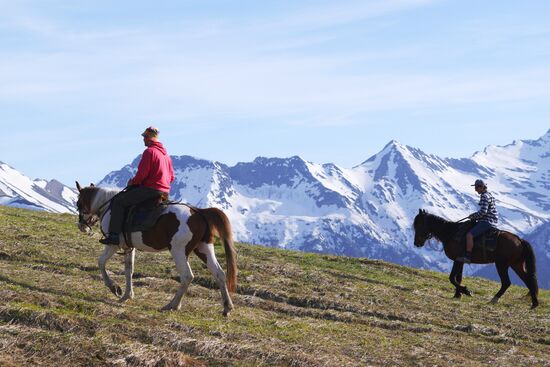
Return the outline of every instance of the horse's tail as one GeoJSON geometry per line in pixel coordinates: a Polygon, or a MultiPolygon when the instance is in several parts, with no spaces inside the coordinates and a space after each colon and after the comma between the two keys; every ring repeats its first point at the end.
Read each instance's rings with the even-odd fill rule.
{"type": "Polygon", "coordinates": [[[525,262],[526,270],[527,274],[531,277],[536,277],[536,257],[533,249],[531,244],[527,241],[522,239],[523,251],[523,257],[525,262]]]}
{"type": "Polygon", "coordinates": [[[222,210],[215,208],[207,208],[205,209],[196,209],[206,218],[209,228],[209,232],[207,235],[207,242],[212,243],[214,233],[217,233],[223,243],[226,260],[226,268],[227,266],[226,279],[227,285],[229,292],[234,293],[236,289],[237,281],[237,276],[238,270],[236,261],[237,255],[233,240],[231,224],[228,218],[222,210]]]}

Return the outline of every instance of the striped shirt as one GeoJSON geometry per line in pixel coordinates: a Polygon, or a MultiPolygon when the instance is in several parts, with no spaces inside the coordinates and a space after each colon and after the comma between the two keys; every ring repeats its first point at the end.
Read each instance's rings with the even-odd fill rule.
{"type": "Polygon", "coordinates": [[[472,214],[472,218],[477,220],[486,221],[493,225],[497,224],[498,220],[498,215],[495,204],[495,200],[493,196],[489,192],[485,191],[486,192],[481,193],[480,203],[479,201],[480,210],[477,212],[472,214]]]}

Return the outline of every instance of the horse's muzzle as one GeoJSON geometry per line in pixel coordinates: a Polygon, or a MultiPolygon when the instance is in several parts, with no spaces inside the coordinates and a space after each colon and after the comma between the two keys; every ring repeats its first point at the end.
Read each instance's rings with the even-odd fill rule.
{"type": "Polygon", "coordinates": [[[425,241],[422,241],[415,238],[414,242],[414,246],[417,247],[421,247],[423,246],[425,241]]]}
{"type": "Polygon", "coordinates": [[[77,225],[80,231],[84,233],[88,233],[91,229],[90,228],[87,224],[80,222],[78,222],[77,225]]]}

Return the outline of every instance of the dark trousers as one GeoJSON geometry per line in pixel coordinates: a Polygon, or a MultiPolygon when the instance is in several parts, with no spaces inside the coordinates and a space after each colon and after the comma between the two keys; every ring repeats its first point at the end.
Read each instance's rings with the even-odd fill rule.
{"type": "Polygon", "coordinates": [[[162,192],[151,188],[139,186],[138,187],[132,188],[127,191],[117,195],[111,203],[111,214],[109,228],[109,233],[120,233],[122,232],[126,209],[130,207],[146,200],[156,198],[163,194],[162,192]]]}
{"type": "Polygon", "coordinates": [[[469,232],[470,232],[473,238],[475,238],[483,234],[488,231],[492,228],[492,225],[487,221],[482,220],[482,221],[477,222],[474,226],[469,232]]]}

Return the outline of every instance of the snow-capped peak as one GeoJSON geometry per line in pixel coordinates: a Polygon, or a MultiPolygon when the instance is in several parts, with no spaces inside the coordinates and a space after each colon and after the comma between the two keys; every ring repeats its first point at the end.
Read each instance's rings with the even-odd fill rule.
{"type": "Polygon", "coordinates": [[[32,180],[12,167],[4,163],[0,163],[0,205],[6,205],[37,210],[44,210],[59,213],[74,213],[76,210],[75,204],[77,196],[76,191],[66,186],[55,180],[32,180]]]}

